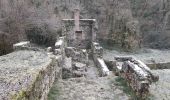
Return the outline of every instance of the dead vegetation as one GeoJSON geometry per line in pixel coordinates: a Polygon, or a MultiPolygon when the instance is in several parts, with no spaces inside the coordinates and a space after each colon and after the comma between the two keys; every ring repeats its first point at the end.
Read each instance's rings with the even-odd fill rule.
{"type": "MultiPolygon", "coordinates": [[[[81,18],[84,18],[88,16],[88,18],[96,18],[99,24],[98,29],[98,33],[97,38],[101,38],[105,40],[109,40],[107,44],[115,45],[120,44],[121,49],[124,44],[129,44],[125,49],[131,48],[132,49],[141,44],[153,48],[170,48],[170,36],[168,35],[169,31],[169,22],[170,16],[169,18],[170,2],[167,0],[145,0],[141,1],[131,0],[106,0],[108,1],[102,0],[70,0],[68,1],[58,0],[0,0],[0,29],[1,33],[5,34],[5,36],[10,36],[4,41],[11,41],[6,44],[10,45],[17,42],[23,40],[27,39],[33,42],[40,44],[50,45],[54,43],[53,41],[55,40],[56,34],[61,34],[61,19],[66,18],[71,18],[73,14],[73,9],[79,4],[81,11],[81,18]],[[128,33],[128,38],[124,39],[124,34],[128,33]],[[135,44],[137,46],[131,46],[135,44]],[[124,42],[123,40],[128,40],[124,42]],[[38,37],[37,39],[34,37],[38,37]]],[[[9,47],[3,42],[2,35],[0,39],[0,44],[6,45],[5,48],[1,46],[0,48],[1,54],[5,54],[13,48],[10,46],[9,47]]]]}
{"type": "Polygon", "coordinates": [[[57,24],[56,16],[54,13],[54,7],[55,9],[54,2],[56,0],[16,0],[18,1],[12,0],[0,0],[0,52],[1,50],[0,55],[8,53],[12,50],[12,44],[13,44],[19,41],[26,40],[30,40],[33,42],[40,44],[40,42],[42,42],[41,45],[50,45],[54,43],[54,41],[56,38],[57,31],[58,29],[56,24],[57,24]]]}

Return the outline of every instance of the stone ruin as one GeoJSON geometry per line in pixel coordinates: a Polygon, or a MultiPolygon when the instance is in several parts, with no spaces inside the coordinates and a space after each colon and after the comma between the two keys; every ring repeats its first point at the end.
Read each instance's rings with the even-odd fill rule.
{"type": "MultiPolygon", "coordinates": [[[[110,72],[103,58],[103,49],[97,41],[96,36],[97,30],[96,19],[80,19],[79,16],[80,13],[78,9],[75,9],[75,15],[74,19],[63,19],[63,24],[62,37],[59,37],[56,42],[54,47],[48,47],[46,51],[40,50],[32,45],[29,41],[24,41],[13,45],[15,52],[11,54],[0,57],[0,61],[3,62],[0,68],[0,80],[0,95],[0,99],[5,100],[11,100],[9,99],[20,100],[22,99],[27,100],[47,100],[47,96],[50,88],[51,88],[54,81],[60,78],[64,79],[71,78],[82,77],[86,76],[86,72],[89,65],[89,60],[93,60],[95,65],[99,70],[100,76],[102,77],[106,76],[110,74],[110,72]],[[9,58],[11,61],[4,60],[9,58]],[[71,31],[69,29],[70,27],[73,28],[71,31]],[[88,26],[85,28],[83,27],[88,26]]],[[[114,61],[110,61],[108,62],[115,65],[116,67],[118,59],[114,61]]],[[[129,58],[127,59],[121,58],[121,60],[129,60],[129,58]]]]}
{"type": "Polygon", "coordinates": [[[143,99],[147,97],[149,93],[149,89],[150,85],[154,82],[157,82],[159,80],[159,76],[156,75],[152,73],[150,68],[145,64],[141,61],[132,57],[128,57],[122,56],[123,57],[118,56],[120,57],[115,57],[116,63],[116,74],[125,79],[129,85],[133,90],[136,94],[138,96],[143,99]]]}
{"type": "Polygon", "coordinates": [[[62,22],[63,20],[62,31],[62,35],[66,37],[67,43],[68,46],[70,47],[74,47],[82,49],[88,49],[86,48],[90,49],[91,43],[94,41],[96,41],[97,28],[97,24],[96,19],[80,19],[80,13],[79,9],[75,9],[74,14],[74,19],[63,19],[62,22]]]}
{"type": "Polygon", "coordinates": [[[11,54],[5,56],[0,59],[3,63],[1,70],[5,70],[1,74],[1,78],[3,78],[3,81],[0,81],[0,87],[3,91],[0,91],[0,99],[6,100],[13,99],[36,100],[40,99],[45,100],[47,99],[47,95],[54,81],[60,78],[67,79],[65,78],[82,77],[86,76],[86,72],[89,65],[89,56],[93,56],[92,57],[102,76],[109,75],[109,71],[102,57],[103,53],[103,49],[96,41],[96,36],[97,28],[95,19],[79,19],[79,11],[77,8],[75,11],[75,19],[63,19],[63,25],[64,25],[62,34],[63,36],[58,38],[56,42],[54,47],[49,47],[45,50],[34,46],[33,44],[28,41],[24,41],[13,45],[15,52],[11,54]],[[75,25],[73,33],[67,32],[68,26],[67,28],[68,22],[71,27],[75,25]],[[7,59],[7,57],[10,57],[12,67],[8,66],[9,62],[2,59],[7,59]],[[10,83],[9,79],[17,81],[10,83]],[[84,28],[84,24],[85,25],[90,28],[84,28]],[[10,78],[11,75],[15,76],[17,77],[10,78]],[[16,73],[13,73],[13,70],[17,70],[16,73]],[[7,75],[7,71],[11,71],[7,75]],[[3,69],[8,67],[8,70],[3,69]],[[18,58],[14,58],[15,55],[18,58]],[[14,60],[15,64],[12,64],[13,62],[14,60]],[[20,65],[25,65],[23,66],[20,65]],[[7,77],[2,77],[5,76],[7,77]]]}
{"type": "MultiPolygon", "coordinates": [[[[89,56],[93,55],[92,56],[95,61],[95,63],[101,71],[99,72],[103,73],[100,75],[103,76],[108,75],[109,71],[107,68],[107,67],[102,58],[102,56],[99,57],[98,55],[102,55],[104,53],[100,52],[96,52],[102,50],[102,47],[98,48],[97,45],[92,45],[95,43],[96,39],[97,28],[96,21],[95,19],[81,19],[79,18],[80,14],[79,9],[75,9],[74,14],[74,19],[63,19],[63,25],[62,34],[65,39],[65,46],[64,50],[65,54],[65,65],[64,65],[62,70],[63,74],[62,73],[63,78],[80,77],[86,76],[87,67],[89,67],[89,56]],[[92,54],[88,53],[91,52],[92,52],[92,54]],[[84,28],[85,27],[87,28],[84,28]],[[70,31],[71,30],[73,31],[70,31]],[[93,56],[94,55],[96,56],[93,56]],[[108,72],[105,72],[106,71],[108,72]]],[[[56,41],[56,44],[60,44],[61,42],[60,38],[57,43],[56,41]]],[[[99,45],[98,42],[97,44],[99,45]]]]}
{"type": "Polygon", "coordinates": [[[66,64],[63,68],[63,78],[76,77],[80,77],[85,76],[86,69],[88,65],[88,55],[86,49],[78,49],[74,47],[66,47],[65,50],[66,56],[66,60],[65,58],[66,63],[64,64],[66,64]]]}
{"type": "Polygon", "coordinates": [[[1,57],[0,58],[1,65],[0,66],[0,100],[47,100],[47,96],[49,91],[52,86],[54,81],[61,77],[62,67],[62,55],[54,55],[50,52],[48,53],[42,50],[36,49],[36,47],[33,47],[31,43],[27,41],[23,42],[21,42],[13,45],[13,46],[16,51],[10,54],[5,55],[1,57]]]}

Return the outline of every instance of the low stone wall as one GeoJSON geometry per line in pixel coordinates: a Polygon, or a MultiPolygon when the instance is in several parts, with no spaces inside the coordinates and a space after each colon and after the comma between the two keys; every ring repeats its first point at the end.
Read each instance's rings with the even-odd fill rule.
{"type": "MultiPolygon", "coordinates": [[[[149,62],[145,62],[146,65],[151,69],[170,69],[170,62],[152,62],[154,63],[149,62]]],[[[107,60],[105,59],[106,64],[109,68],[110,69],[114,71],[116,68],[116,60],[107,60]]]]}
{"type": "Polygon", "coordinates": [[[161,62],[157,63],[146,63],[146,65],[152,69],[170,69],[170,62],[161,62]]]}
{"type": "Polygon", "coordinates": [[[100,73],[101,76],[105,76],[109,75],[109,70],[106,64],[105,65],[105,61],[103,59],[103,48],[98,44],[100,43],[93,42],[92,45],[92,53],[94,61],[96,65],[99,69],[100,73]]]}
{"type": "Polygon", "coordinates": [[[13,49],[16,50],[24,50],[29,48],[30,46],[31,48],[30,41],[23,41],[18,43],[17,43],[13,45],[13,49]]]}
{"type": "Polygon", "coordinates": [[[47,100],[47,96],[50,88],[51,88],[53,83],[55,79],[60,77],[61,72],[61,68],[59,66],[62,57],[58,56],[49,55],[45,52],[27,50],[23,50],[21,51],[17,51],[7,55],[3,56],[0,57],[0,61],[1,65],[0,66],[0,100],[47,100]]]}
{"type": "Polygon", "coordinates": [[[103,59],[101,58],[97,58],[97,60],[95,62],[97,66],[98,66],[100,70],[100,75],[102,76],[106,76],[110,74],[108,73],[110,73],[108,68],[103,59]]]}

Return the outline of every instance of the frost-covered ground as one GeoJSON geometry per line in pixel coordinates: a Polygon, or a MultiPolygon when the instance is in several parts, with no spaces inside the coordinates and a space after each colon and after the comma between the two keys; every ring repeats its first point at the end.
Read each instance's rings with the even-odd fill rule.
{"type": "MultiPolygon", "coordinates": [[[[62,80],[57,81],[52,88],[49,95],[49,100],[137,100],[135,99],[129,99],[134,97],[127,92],[131,92],[129,88],[123,86],[117,85],[117,79],[116,81],[117,76],[114,75],[114,73],[106,77],[99,77],[97,68],[95,67],[93,62],[91,60],[90,63],[90,67],[88,67],[87,72],[87,76],[82,78],[73,78],[62,80]]],[[[149,62],[148,61],[153,59],[157,62],[169,62],[170,60],[170,50],[162,50],[145,49],[147,50],[142,50],[135,53],[130,53],[120,52],[112,50],[113,51],[105,50],[104,53],[104,58],[108,60],[110,59],[114,59],[114,56],[122,55],[123,56],[133,56],[145,62],[149,62]]],[[[150,95],[148,99],[146,100],[170,100],[170,69],[165,69],[161,70],[151,70],[158,75],[159,75],[159,81],[155,83],[152,84],[150,88],[150,95]]]]}
{"type": "Polygon", "coordinates": [[[121,52],[114,50],[106,50],[105,48],[104,53],[104,59],[109,60],[114,59],[115,56],[131,56],[136,58],[139,59],[145,63],[148,63],[154,60],[157,64],[157,62],[165,63],[170,62],[170,50],[165,50],[149,49],[143,49],[138,51],[134,53],[121,52]]]}
{"type": "Polygon", "coordinates": [[[67,80],[60,80],[57,82],[56,82],[51,91],[52,91],[49,96],[49,100],[128,100],[128,96],[121,90],[114,85],[115,77],[109,76],[111,77],[102,77],[94,79],[80,78],[74,78],[67,80]]]}
{"type": "MultiPolygon", "coordinates": [[[[149,63],[154,60],[157,63],[169,63],[170,61],[170,50],[164,50],[148,49],[144,49],[139,51],[138,51],[135,53],[120,52],[115,50],[104,50],[104,59],[109,60],[115,59],[113,58],[116,56],[131,56],[136,58],[139,59],[145,63],[149,63]]],[[[170,69],[161,69],[157,70],[152,70],[152,72],[156,73],[159,77],[159,81],[155,83],[152,84],[150,88],[150,92],[151,96],[149,97],[150,99],[148,100],[170,100],[170,69]]]]}
{"type": "Polygon", "coordinates": [[[159,75],[159,81],[151,85],[150,90],[152,100],[170,100],[170,69],[166,69],[162,70],[154,70],[153,72],[159,75]]]}

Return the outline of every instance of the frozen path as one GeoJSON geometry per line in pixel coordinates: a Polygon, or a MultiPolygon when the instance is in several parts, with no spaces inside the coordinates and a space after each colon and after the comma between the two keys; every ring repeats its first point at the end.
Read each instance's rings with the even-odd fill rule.
{"type": "Polygon", "coordinates": [[[49,96],[49,100],[128,100],[129,97],[121,90],[114,84],[116,76],[115,76],[112,74],[106,77],[99,77],[99,73],[92,60],[89,61],[89,66],[87,69],[87,75],[84,77],[78,78],[74,78],[66,79],[62,80],[62,79],[55,83],[50,92],[49,96]]]}

